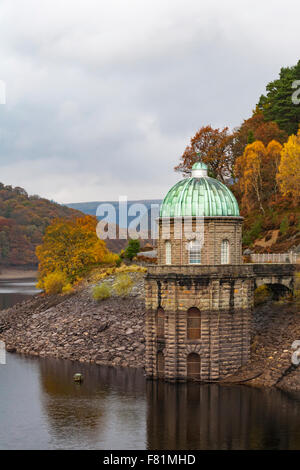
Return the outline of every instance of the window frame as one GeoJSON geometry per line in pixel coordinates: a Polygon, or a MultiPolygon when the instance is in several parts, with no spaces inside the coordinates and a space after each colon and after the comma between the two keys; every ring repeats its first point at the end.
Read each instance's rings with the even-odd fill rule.
{"type": "Polygon", "coordinates": [[[172,246],[170,240],[166,240],[168,241],[165,241],[165,264],[167,265],[171,265],[172,263],[172,246]]]}
{"type": "Polygon", "coordinates": [[[192,307],[188,309],[187,314],[187,340],[192,341],[196,341],[201,340],[201,314],[200,310],[196,307],[192,307]],[[192,324],[196,324],[194,323],[198,323],[197,326],[189,326],[192,324]]]}
{"type": "Polygon", "coordinates": [[[230,243],[228,239],[226,238],[227,239],[223,239],[221,243],[221,265],[225,265],[230,264],[230,243]]]}
{"type": "Polygon", "coordinates": [[[191,353],[187,355],[186,363],[187,367],[187,378],[190,380],[200,380],[201,374],[201,358],[199,354],[197,353],[191,353]]]}
{"type": "Polygon", "coordinates": [[[189,264],[195,265],[201,265],[202,263],[202,244],[197,240],[193,240],[189,243],[188,248],[188,258],[189,264]],[[196,256],[196,255],[198,255],[197,259],[196,256]]]}

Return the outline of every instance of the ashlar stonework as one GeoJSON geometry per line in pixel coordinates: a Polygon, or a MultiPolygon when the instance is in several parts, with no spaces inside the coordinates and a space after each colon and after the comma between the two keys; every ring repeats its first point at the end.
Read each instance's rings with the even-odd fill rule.
{"type": "Polygon", "coordinates": [[[253,302],[254,276],[252,266],[242,265],[242,223],[237,202],[234,196],[226,186],[208,176],[207,167],[203,162],[197,162],[192,168],[192,176],[174,185],[167,194],[162,204],[159,220],[158,265],[149,267],[146,282],[146,374],[150,379],[162,378],[168,381],[184,381],[188,380],[215,381],[233,373],[250,358],[250,316],[253,302]]]}

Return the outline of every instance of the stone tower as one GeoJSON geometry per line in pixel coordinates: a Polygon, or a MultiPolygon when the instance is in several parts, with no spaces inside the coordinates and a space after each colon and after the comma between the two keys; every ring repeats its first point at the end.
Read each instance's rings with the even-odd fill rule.
{"type": "Polygon", "coordinates": [[[241,241],[242,223],[237,202],[230,190],[219,181],[208,176],[207,167],[201,160],[192,167],[192,176],[177,183],[170,189],[163,201],[159,216],[158,265],[149,267],[146,279],[146,375],[150,378],[162,378],[168,381],[180,381],[193,380],[206,381],[217,380],[234,372],[250,358],[250,315],[252,306],[253,274],[251,267],[242,264],[241,241]]]}

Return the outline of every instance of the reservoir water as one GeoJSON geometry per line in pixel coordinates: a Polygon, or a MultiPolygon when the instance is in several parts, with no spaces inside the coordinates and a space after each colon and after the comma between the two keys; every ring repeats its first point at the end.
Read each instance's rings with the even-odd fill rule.
{"type": "MultiPolygon", "coordinates": [[[[0,449],[292,449],[300,449],[300,394],[292,395],[276,390],[260,390],[244,386],[192,385],[175,385],[146,381],[142,370],[122,369],[77,363],[63,360],[31,358],[14,354],[7,354],[7,364],[0,366],[0,449]],[[81,372],[84,376],[84,382],[78,385],[72,381],[74,372],[81,372]]],[[[34,284],[29,285],[30,280],[0,282],[0,304],[2,308],[21,300],[34,292],[34,284]]]]}
{"type": "Polygon", "coordinates": [[[25,299],[29,296],[37,293],[37,289],[35,288],[36,282],[37,282],[35,278],[25,278],[23,279],[7,279],[9,280],[0,279],[0,310],[8,308],[21,301],[25,299]]]}

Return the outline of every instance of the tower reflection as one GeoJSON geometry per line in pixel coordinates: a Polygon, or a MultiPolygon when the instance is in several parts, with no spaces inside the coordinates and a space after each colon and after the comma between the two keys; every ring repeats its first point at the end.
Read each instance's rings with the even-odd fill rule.
{"type": "Polygon", "coordinates": [[[190,384],[174,385],[158,382],[147,382],[147,445],[148,449],[279,449],[300,449],[300,410],[299,401],[278,390],[259,390],[244,386],[227,386],[190,384]]]}

